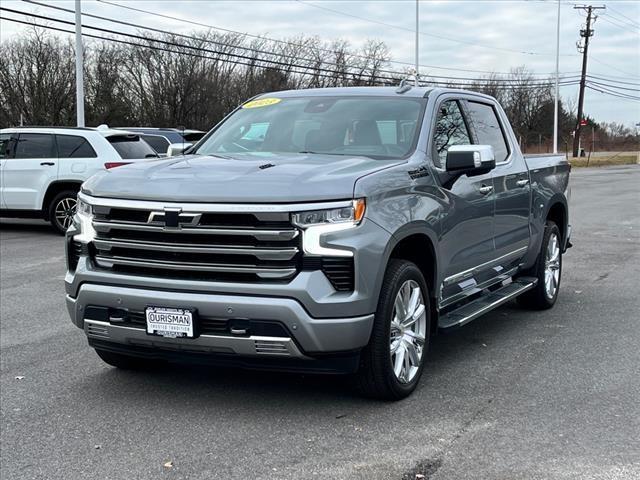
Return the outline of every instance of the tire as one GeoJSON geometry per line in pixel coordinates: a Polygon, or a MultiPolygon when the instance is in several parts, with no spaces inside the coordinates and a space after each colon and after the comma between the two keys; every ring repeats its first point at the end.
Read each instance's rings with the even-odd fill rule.
{"type": "Polygon", "coordinates": [[[125,370],[152,370],[157,364],[148,359],[136,357],[99,349],[95,349],[98,356],[107,364],[114,367],[125,370]]]}
{"type": "Polygon", "coordinates": [[[73,190],[64,190],[56,195],[51,202],[49,206],[48,217],[54,229],[59,233],[64,235],[66,231],[71,224],[77,203],[77,191],[73,190]]]}
{"type": "Polygon", "coordinates": [[[429,292],[422,273],[414,263],[404,260],[392,259],[387,268],[382,286],[369,344],[362,350],[359,370],[356,375],[356,383],[361,393],[369,397],[387,400],[398,400],[406,397],[414,391],[422,374],[430,339],[430,315],[429,292]],[[410,312],[415,288],[419,288],[421,303],[413,310],[414,314],[400,315],[406,321],[397,321],[396,317],[398,310],[402,310],[402,303],[409,305],[410,312]],[[397,304],[398,297],[407,292],[409,287],[409,296],[402,297],[410,300],[397,304]],[[419,318],[411,325],[407,323],[415,317],[419,318]],[[398,360],[408,358],[408,364],[398,360]],[[424,311],[419,315],[422,306],[424,311]],[[397,374],[399,365],[400,375],[397,374]],[[415,355],[410,354],[411,349],[415,355]]]}
{"type": "Polygon", "coordinates": [[[535,265],[523,275],[535,277],[538,281],[535,287],[521,295],[517,299],[519,304],[526,308],[534,310],[543,310],[552,308],[557,300],[560,287],[562,268],[562,248],[560,231],[557,225],[553,222],[548,220],[545,225],[545,230],[541,247],[535,265]],[[557,253],[551,255],[552,251],[557,253]]]}

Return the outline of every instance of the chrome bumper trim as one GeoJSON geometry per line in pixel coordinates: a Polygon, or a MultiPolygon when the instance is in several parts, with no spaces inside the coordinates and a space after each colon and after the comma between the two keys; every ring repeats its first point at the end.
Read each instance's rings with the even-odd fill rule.
{"type": "Polygon", "coordinates": [[[107,322],[84,319],[84,330],[88,338],[141,347],[149,347],[187,353],[216,353],[235,354],[245,356],[272,356],[306,359],[310,358],[301,353],[293,340],[288,337],[275,337],[255,336],[243,337],[202,335],[193,339],[180,338],[176,339],[166,338],[147,334],[145,330],[135,328],[111,325],[107,322]]]}

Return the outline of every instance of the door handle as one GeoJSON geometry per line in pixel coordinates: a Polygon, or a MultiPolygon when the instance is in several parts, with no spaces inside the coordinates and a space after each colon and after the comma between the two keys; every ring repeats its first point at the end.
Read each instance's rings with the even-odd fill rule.
{"type": "Polygon", "coordinates": [[[520,187],[524,187],[529,184],[529,179],[521,179],[516,182],[516,185],[520,187]]]}
{"type": "Polygon", "coordinates": [[[484,185],[479,188],[479,192],[484,195],[490,194],[494,190],[493,186],[488,186],[484,185]]]}
{"type": "Polygon", "coordinates": [[[43,166],[53,166],[56,164],[53,162],[41,162],[40,165],[43,166]]]}

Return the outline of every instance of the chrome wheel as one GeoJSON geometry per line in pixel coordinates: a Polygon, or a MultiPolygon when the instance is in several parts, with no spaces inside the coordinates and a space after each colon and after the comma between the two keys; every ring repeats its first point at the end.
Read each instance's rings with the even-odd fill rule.
{"type": "Polygon", "coordinates": [[[545,270],[544,274],[545,288],[545,294],[549,299],[553,299],[558,289],[559,284],[561,263],[560,258],[560,244],[558,236],[554,233],[552,233],[549,238],[546,251],[545,260],[545,270]]]}
{"type": "Polygon", "coordinates": [[[410,383],[418,373],[424,351],[426,336],[427,313],[422,292],[418,283],[413,280],[408,280],[403,283],[398,292],[395,299],[390,331],[390,355],[394,373],[397,379],[402,383],[410,383]]]}
{"type": "Polygon", "coordinates": [[[65,230],[71,225],[73,217],[75,213],[77,204],[77,199],[68,197],[67,198],[63,198],[56,204],[54,212],[56,222],[65,230]]]}

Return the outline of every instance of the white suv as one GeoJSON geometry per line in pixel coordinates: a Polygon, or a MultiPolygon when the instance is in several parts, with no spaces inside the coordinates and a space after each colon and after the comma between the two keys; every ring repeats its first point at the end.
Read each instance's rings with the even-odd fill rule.
{"type": "Polygon", "coordinates": [[[157,153],[138,135],[130,132],[99,127],[95,128],[18,127],[0,130],[0,217],[43,218],[50,221],[59,232],[63,233],[71,223],[76,204],[76,196],[82,182],[97,172],[143,159],[158,158],[157,153]]]}

